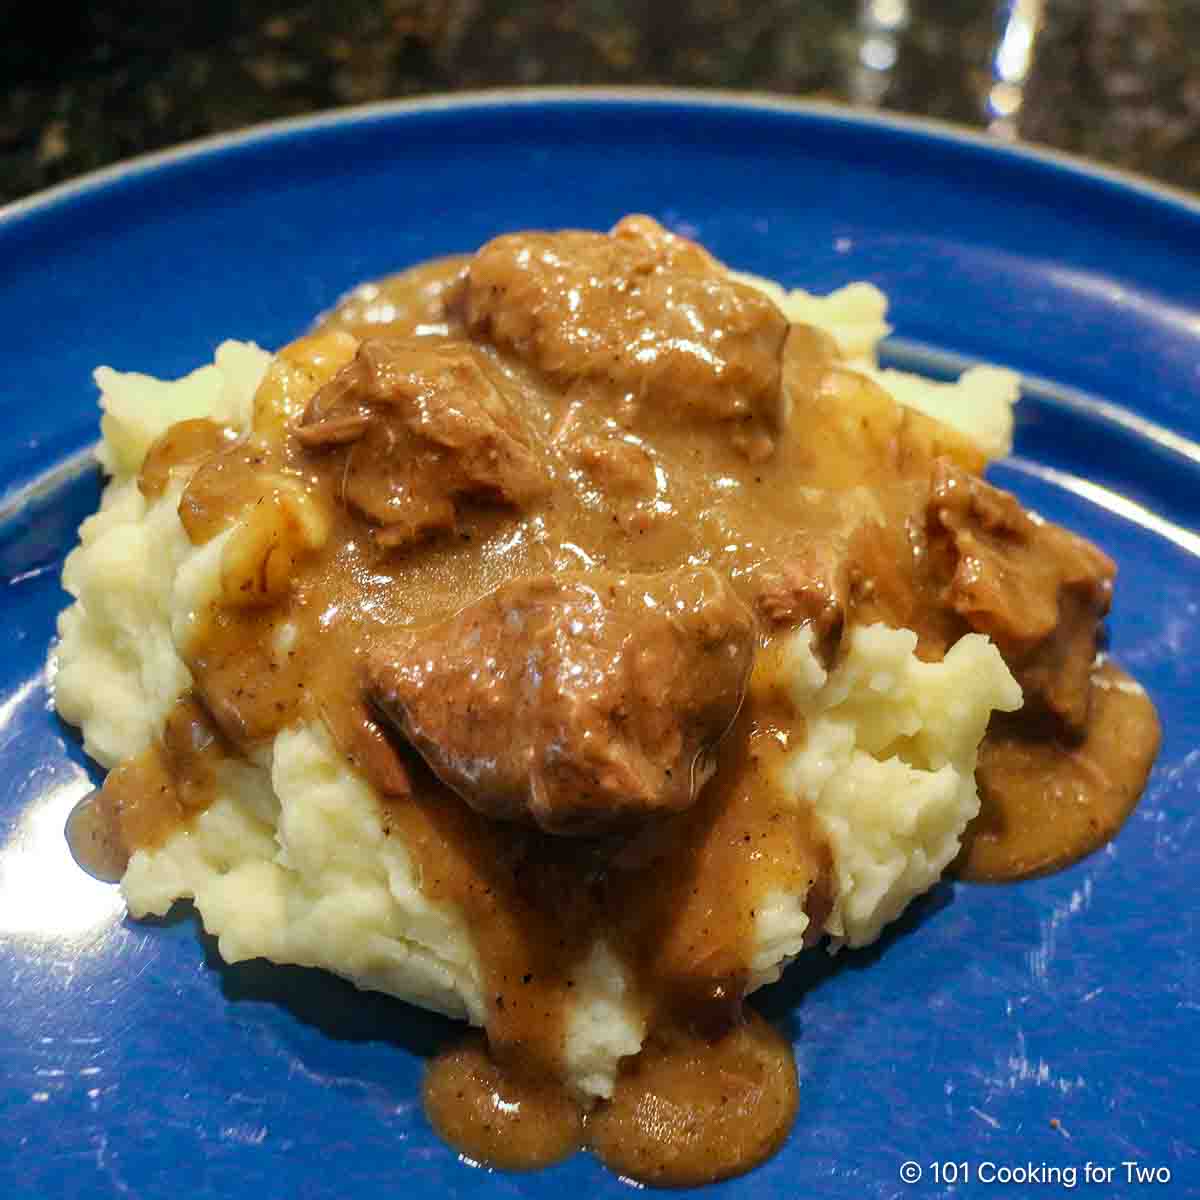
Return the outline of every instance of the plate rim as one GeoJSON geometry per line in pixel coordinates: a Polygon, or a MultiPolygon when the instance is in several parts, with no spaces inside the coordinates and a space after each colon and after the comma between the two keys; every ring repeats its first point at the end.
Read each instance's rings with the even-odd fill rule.
{"type": "Polygon", "coordinates": [[[1200,195],[1128,169],[1103,163],[1074,153],[1022,140],[1008,141],[958,123],[922,115],[867,109],[841,102],[753,90],[647,86],[535,86],[474,89],[381,100],[270,120],[185,141],[161,150],[139,154],[88,172],[0,206],[0,233],[8,230],[24,219],[96,192],[122,180],[148,175],[171,166],[278,139],[341,125],[357,125],[391,118],[471,109],[522,108],[545,104],[560,108],[598,104],[614,107],[642,104],[747,112],[774,112],[838,122],[850,127],[892,132],[975,149],[1002,161],[1047,167],[1068,176],[1161,203],[1186,216],[1200,220],[1200,195]]]}

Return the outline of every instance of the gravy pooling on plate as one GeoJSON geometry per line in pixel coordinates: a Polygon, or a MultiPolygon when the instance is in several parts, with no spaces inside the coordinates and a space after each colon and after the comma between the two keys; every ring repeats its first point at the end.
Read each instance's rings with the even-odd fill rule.
{"type": "Polygon", "coordinates": [[[222,536],[220,597],[194,619],[182,652],[195,684],[155,745],[115,771],[75,826],[78,857],[99,846],[109,873],[203,809],[212,748],[248,756],[292,723],[319,718],[378,794],[386,833],[404,837],[425,892],[463,912],[484,964],[488,1055],[474,1042],[433,1065],[425,1098],[436,1127],[465,1150],[511,1166],[540,1164],[586,1141],[615,1169],[646,1181],[693,1184],[746,1170],[778,1147],[795,1108],[795,1074],[777,1036],[743,1011],[759,900],[774,888],[802,896],[816,937],[832,902],[831,846],[807,807],[780,791],[777,764],[806,734],[771,672],[784,639],[806,627],[824,664],[837,664],[852,630],[877,622],[916,631],[918,657],[936,662],[967,632],[990,636],[1024,691],[1021,713],[995,720],[978,764],[984,807],[957,865],[966,878],[1010,879],[1068,864],[1113,834],[1140,794],[1158,745],[1158,723],[1146,694],[1096,651],[1116,569],[1104,554],[980,479],[985,459],[968,437],[908,407],[847,366],[826,334],[789,321],[764,293],[732,277],[701,248],[635,216],[605,235],[577,232],[501,236],[471,257],[441,260],[354,291],[312,334],[281,350],[256,394],[253,429],[243,437],[209,420],[176,424],[147,453],[139,483],[147,497],[186,477],[178,514],[196,546],[222,536]],[[584,957],[600,933],[620,952],[653,1037],[622,1073],[614,1100],[582,1114],[563,1090],[565,1015],[584,957]],[[638,1115],[691,1098],[687,1145],[638,1115]]]}

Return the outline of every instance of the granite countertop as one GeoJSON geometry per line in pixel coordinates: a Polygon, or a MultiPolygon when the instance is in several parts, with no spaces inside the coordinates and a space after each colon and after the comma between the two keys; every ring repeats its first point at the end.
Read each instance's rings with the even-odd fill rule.
{"type": "Polygon", "coordinates": [[[639,84],[755,89],[938,117],[1092,157],[1200,192],[1200,5],[1193,0],[893,0],[582,0],[578,3],[523,3],[518,0],[155,0],[97,0],[70,24],[56,8],[26,7],[22,34],[0,45],[5,90],[0,100],[0,203],[126,157],[265,120],[387,98],[508,85],[639,84]]]}

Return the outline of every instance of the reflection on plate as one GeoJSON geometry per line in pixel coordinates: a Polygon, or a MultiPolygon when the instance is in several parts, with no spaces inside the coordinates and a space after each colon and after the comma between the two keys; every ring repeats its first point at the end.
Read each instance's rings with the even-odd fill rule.
{"type": "Polygon", "coordinates": [[[1111,649],[1149,687],[1165,718],[1164,750],[1145,800],[1114,844],[1058,877],[998,889],[942,884],[877,947],[863,954],[809,955],[761,1004],[797,1040],[802,1115],[785,1151],[753,1175],[711,1190],[722,1196],[891,1196],[909,1159],[923,1167],[922,1195],[951,1194],[933,1162],[1059,1167],[1112,1166],[1119,1187],[1128,1161],[1167,1169],[1185,1190],[1198,1172],[1190,1117],[1200,1096],[1200,984],[1188,922],[1200,876],[1200,828],[1192,811],[1200,781],[1200,612],[1200,310],[1188,264],[1200,250],[1200,206],[1074,166],[938,129],[808,107],[681,95],[539,96],[393,106],[267,130],[166,156],[24,203],[0,218],[0,326],[7,332],[0,483],[8,492],[0,534],[9,651],[0,670],[0,975],[0,1061],[6,1120],[0,1133],[0,1191],[7,1197],[125,1194],[367,1196],[402,1187],[406,1196],[622,1194],[626,1186],[583,1157],[538,1176],[510,1177],[461,1164],[428,1130],[417,1101],[421,1062],[447,1023],[310,971],[219,963],[184,911],[153,925],[125,923],[115,891],[76,872],[61,841],[61,821],[90,783],[78,743],[49,710],[45,652],[62,599],[56,575],[79,518],[97,501],[98,475],[72,458],[94,437],[93,365],[182,374],[228,335],[279,345],[353,282],[523,226],[602,226],[640,209],[699,236],[729,263],[819,291],[869,277],[893,296],[894,363],[938,369],[955,357],[1013,365],[1031,380],[1019,413],[1017,456],[994,474],[1032,506],[1093,538],[1122,565],[1111,649]]]}

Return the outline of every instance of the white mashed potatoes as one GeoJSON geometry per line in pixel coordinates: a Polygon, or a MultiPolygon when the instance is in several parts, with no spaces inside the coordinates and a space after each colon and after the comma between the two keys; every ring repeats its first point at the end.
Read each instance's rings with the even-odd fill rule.
{"type": "MultiPolygon", "coordinates": [[[[402,840],[384,834],[372,789],[340,755],[321,725],[284,729],[254,762],[225,761],[214,803],[157,849],[135,851],[121,883],[132,916],[165,913],[176,899],[191,898],[228,962],[256,957],[329,969],[357,983],[480,1024],[485,1014],[480,960],[460,912],[425,898],[402,840]]],[[[793,634],[780,652],[791,702],[807,726],[807,738],[783,766],[783,783],[797,804],[813,807],[833,850],[834,904],[823,928],[835,945],[864,946],[941,876],[979,804],[974,779],[977,749],[992,710],[1019,708],[1021,693],[995,648],[982,635],[965,635],[937,665],[917,661],[914,633],[875,626],[855,629],[839,666],[827,674],[813,653],[808,629],[793,634]]],[[[60,618],[56,702],[62,716],[82,729],[86,751],[107,768],[145,749],[161,729],[170,705],[192,682],[178,651],[196,614],[218,592],[220,539],[193,547],[177,516],[180,482],[149,503],[135,480],[147,448],[169,425],[184,418],[207,417],[246,429],[253,395],[271,357],[254,346],[227,341],[211,364],[174,383],[102,368],[96,374],[104,408],[101,462],[110,476],[100,511],[84,522],[63,582],[76,601],[60,618]]],[[[884,295],[864,283],[818,298],[759,281],[791,318],[822,326],[838,343],[844,356],[905,404],[923,409],[971,436],[991,458],[1008,450],[1017,380],[1010,372],[978,367],[950,385],[876,367],[875,347],[886,331],[884,295]]],[[[617,955],[598,942],[581,974],[567,1028],[570,1081],[584,1094],[608,1095],[619,1059],[637,1051],[645,1034],[617,955]]],[[[810,934],[803,896],[775,893],[759,906],[753,986],[774,980],[810,934]]]]}

